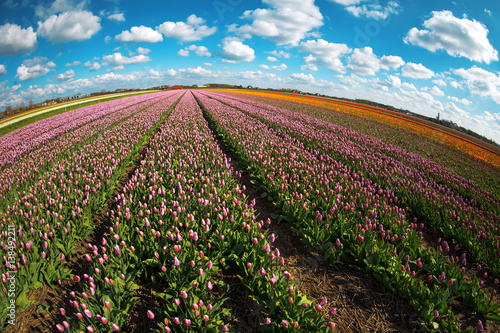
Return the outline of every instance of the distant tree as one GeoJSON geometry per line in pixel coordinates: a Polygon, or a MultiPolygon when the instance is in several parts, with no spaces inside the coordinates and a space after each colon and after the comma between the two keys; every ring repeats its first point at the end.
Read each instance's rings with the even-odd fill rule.
{"type": "Polygon", "coordinates": [[[13,110],[11,106],[7,106],[6,105],[5,110],[7,116],[12,115],[13,110]]]}

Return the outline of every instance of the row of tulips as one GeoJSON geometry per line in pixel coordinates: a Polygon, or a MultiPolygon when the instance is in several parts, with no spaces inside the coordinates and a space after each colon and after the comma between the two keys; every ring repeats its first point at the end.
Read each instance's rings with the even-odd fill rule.
{"type": "Polygon", "coordinates": [[[393,127],[412,132],[423,138],[428,138],[443,145],[446,145],[452,148],[489,164],[498,168],[500,165],[500,156],[496,153],[480,144],[476,144],[479,140],[471,138],[471,141],[459,135],[454,135],[446,130],[441,130],[438,125],[423,121],[407,115],[387,110],[382,110],[361,104],[333,100],[333,99],[297,95],[285,93],[273,93],[241,91],[245,94],[255,94],[290,101],[316,106],[368,119],[377,123],[388,124],[393,127]]]}
{"type": "MultiPolygon", "coordinates": [[[[450,171],[449,165],[442,165],[432,160],[410,152],[406,150],[399,145],[384,141],[373,136],[366,135],[354,130],[345,131],[356,120],[364,120],[366,119],[347,116],[349,123],[340,126],[335,124],[341,120],[337,117],[333,119],[332,110],[311,106],[305,107],[301,104],[294,103],[297,108],[292,112],[286,107],[292,107],[289,102],[281,107],[275,106],[262,102],[251,100],[247,98],[239,98],[233,94],[229,94],[217,93],[218,96],[239,102],[251,105],[260,109],[264,109],[275,114],[281,114],[292,119],[300,121],[320,129],[335,133],[341,132],[343,137],[349,141],[346,144],[353,142],[364,149],[363,153],[369,152],[373,155],[378,156],[382,158],[382,163],[388,163],[392,159],[416,169],[427,178],[434,179],[437,183],[442,184],[465,197],[497,208],[500,204],[500,198],[485,190],[477,184],[469,179],[457,175],[457,173],[450,171]]],[[[358,146],[348,148],[355,150],[360,150],[358,146]]],[[[379,130],[383,129],[383,125],[375,127],[379,130]]],[[[435,151],[435,147],[427,147],[435,151]]],[[[369,123],[370,127],[373,128],[373,123],[369,123]]],[[[346,119],[346,114],[340,114],[346,119]]],[[[470,169],[467,175],[470,176],[470,169]]],[[[418,144],[421,144],[422,138],[418,144]]],[[[401,131],[397,133],[400,135],[401,131]]]]}
{"type": "MultiPolygon", "coordinates": [[[[54,134],[52,139],[32,150],[18,156],[16,160],[8,166],[4,166],[0,172],[0,189],[1,209],[11,203],[13,198],[17,196],[16,192],[24,190],[28,186],[35,182],[40,174],[49,169],[52,164],[56,162],[62,152],[66,151],[71,148],[76,149],[94,136],[101,134],[103,130],[131,116],[146,107],[165,97],[161,94],[148,95],[133,97],[120,100],[123,104],[120,106],[117,101],[105,102],[102,111],[100,109],[94,110],[98,106],[94,106],[87,108],[83,108],[81,112],[74,111],[65,114],[68,120],[71,116],[80,117],[73,123],[69,119],[67,123],[75,127],[65,128],[61,131],[62,126],[58,128],[56,122],[51,133],[54,134]],[[94,120],[85,123],[82,125],[80,120],[90,118],[94,120]],[[96,116],[91,116],[95,113],[90,113],[88,118],[86,113],[96,111],[96,116]]],[[[11,133],[16,135],[17,131],[11,133]]]]}
{"type": "Polygon", "coordinates": [[[128,106],[153,98],[160,93],[135,96],[123,100],[119,99],[81,108],[51,117],[23,127],[0,138],[0,167],[7,164],[11,164],[19,157],[60,135],[106,115],[128,106]]]}
{"type": "Polygon", "coordinates": [[[447,238],[469,251],[475,261],[488,265],[496,275],[500,275],[500,230],[497,226],[500,222],[500,198],[492,196],[470,182],[466,181],[443,168],[417,155],[407,153],[403,150],[380,141],[303,114],[294,113],[284,109],[267,109],[226,97],[218,97],[223,101],[232,105],[296,138],[312,149],[317,149],[355,170],[359,171],[367,178],[393,193],[410,209],[409,213],[443,234],[447,238]],[[460,195],[458,188],[467,188],[472,199],[460,195]],[[440,178],[436,182],[435,177],[440,178]],[[398,155],[397,159],[392,156],[398,155]]]}
{"type": "Polygon", "coordinates": [[[480,187],[496,196],[500,196],[500,183],[496,180],[500,179],[500,169],[488,163],[473,157],[468,154],[445,145],[407,130],[354,115],[318,106],[300,103],[298,98],[296,102],[266,97],[255,94],[233,94],[229,96],[243,96],[245,102],[261,102],[255,106],[267,108],[272,106],[304,114],[362,133],[370,137],[379,139],[383,142],[390,144],[396,149],[404,148],[405,152],[419,155],[448,169],[467,180],[471,180],[480,187]]]}
{"type": "MultiPolygon", "coordinates": [[[[138,311],[151,323],[156,323],[157,331],[168,332],[235,331],[226,321],[231,310],[223,308],[225,299],[222,294],[229,287],[217,277],[222,272],[239,267],[241,281],[250,288],[254,298],[265,310],[266,316],[262,323],[261,331],[322,331],[335,327],[334,322],[324,324],[321,311],[327,300],[314,305],[312,301],[300,294],[292,282],[278,249],[271,247],[275,237],[263,231],[264,221],[257,221],[253,202],[249,203],[226,156],[222,153],[191,93],[186,93],[159,131],[152,139],[144,159],[121,193],[115,197],[116,209],[109,213],[113,224],[101,244],[90,244],[93,254],[88,256],[91,267],[87,275],[75,278],[81,282],[81,291],[73,291],[71,305],[77,315],[69,316],[56,327],[60,331],[106,332],[131,329],[127,323],[132,308],[140,302],[133,292],[139,285],[152,285],[156,304],[138,311]]],[[[62,309],[62,313],[69,314],[69,309],[62,309]]]]}
{"type": "MultiPolygon", "coordinates": [[[[247,166],[255,179],[259,182],[268,196],[280,207],[287,219],[294,223],[296,230],[309,245],[322,251],[331,262],[352,256],[357,264],[377,277],[386,287],[407,297],[430,329],[444,328],[454,331],[458,330],[453,309],[448,305],[454,300],[463,300],[464,304],[488,319],[498,318],[498,307],[492,304],[492,298],[483,291],[478,280],[469,282],[464,278],[458,257],[453,264],[440,252],[423,249],[421,241],[423,224],[407,217],[407,211],[392,191],[385,189],[365,176],[362,172],[354,170],[329,156],[311,148],[277,128],[273,129],[262,122],[201,93],[195,94],[205,108],[207,116],[213,121],[218,131],[247,166]]],[[[292,120],[275,115],[281,122],[281,127],[286,129],[294,124],[296,133],[315,134],[304,131],[304,127],[292,120]]]]}
{"type": "Polygon", "coordinates": [[[106,200],[111,194],[119,178],[138,153],[139,148],[145,144],[155,129],[168,113],[167,111],[182,94],[178,92],[165,95],[163,99],[147,107],[137,104],[139,108],[132,118],[127,118],[104,131],[101,135],[88,142],[79,149],[65,151],[49,170],[39,176],[36,182],[25,189],[19,197],[14,198],[13,203],[0,211],[0,252],[2,257],[0,302],[1,306],[0,322],[6,323],[7,305],[15,301],[17,311],[22,311],[29,303],[26,297],[26,293],[45,284],[61,283],[70,273],[66,266],[68,256],[74,253],[76,243],[87,236],[94,227],[91,223],[92,217],[102,209],[106,200]]]}

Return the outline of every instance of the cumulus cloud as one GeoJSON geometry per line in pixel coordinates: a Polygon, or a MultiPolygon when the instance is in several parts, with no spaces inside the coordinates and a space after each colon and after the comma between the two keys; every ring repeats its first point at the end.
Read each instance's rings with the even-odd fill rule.
{"type": "Polygon", "coordinates": [[[269,56],[267,57],[267,61],[272,62],[276,62],[279,60],[275,57],[269,56]]]}
{"type": "Polygon", "coordinates": [[[215,33],[217,27],[209,27],[203,24],[205,20],[193,14],[188,17],[186,22],[178,21],[180,22],[175,22],[167,21],[158,26],[157,30],[167,37],[175,38],[182,42],[188,42],[197,41],[202,39],[215,33]]]}
{"type": "Polygon", "coordinates": [[[138,53],[141,54],[145,55],[149,53],[150,51],[150,49],[141,47],[138,47],[137,50],[138,53]]]}
{"type": "Polygon", "coordinates": [[[125,18],[124,13],[119,13],[115,14],[112,14],[106,17],[108,18],[108,19],[120,22],[124,22],[125,20],[125,18]]]}
{"type": "Polygon", "coordinates": [[[289,76],[289,77],[294,80],[301,81],[312,82],[315,80],[312,74],[296,73],[294,73],[289,76]]]}
{"type": "Polygon", "coordinates": [[[358,87],[361,85],[359,84],[364,84],[368,82],[369,81],[365,78],[360,77],[354,74],[349,75],[351,76],[339,75],[337,76],[342,83],[349,86],[354,87],[358,87]]]}
{"type": "Polygon", "coordinates": [[[263,64],[259,65],[260,68],[268,70],[270,69],[270,66],[269,66],[265,64],[263,64]]]}
{"type": "Polygon", "coordinates": [[[254,10],[249,10],[245,11],[242,18],[247,19],[253,23],[240,26],[233,25],[229,27],[229,31],[238,33],[246,37],[254,35],[268,39],[274,42],[278,45],[288,45],[297,46],[301,40],[308,36],[313,30],[323,25],[323,17],[313,0],[262,0],[270,8],[261,8],[254,10]]]}
{"type": "Polygon", "coordinates": [[[282,71],[287,69],[287,65],[283,63],[284,64],[272,66],[272,69],[279,71],[282,71]]]}
{"type": "Polygon", "coordinates": [[[152,60],[148,56],[142,55],[142,54],[130,57],[126,57],[121,54],[122,53],[117,52],[110,55],[107,55],[103,57],[101,65],[106,66],[120,66],[133,64],[144,63],[152,60]]]}
{"type": "Polygon", "coordinates": [[[420,63],[418,64],[412,63],[410,62],[405,65],[402,69],[402,74],[404,77],[408,77],[416,79],[429,79],[433,77],[434,76],[434,72],[426,67],[420,63]]]}
{"type": "Polygon", "coordinates": [[[396,69],[404,65],[405,65],[405,63],[401,57],[397,56],[385,56],[385,55],[380,58],[380,67],[385,70],[394,69],[396,69]]]}
{"type": "Polygon", "coordinates": [[[346,46],[348,45],[328,42],[322,39],[316,40],[309,40],[305,42],[301,42],[297,51],[311,53],[304,58],[306,64],[305,68],[316,71],[318,66],[324,66],[333,71],[341,73],[345,73],[345,68],[340,58],[345,54],[351,52],[351,49],[346,46]]]}
{"type": "Polygon", "coordinates": [[[186,69],[179,69],[179,73],[192,75],[199,76],[214,77],[215,75],[215,73],[211,71],[201,67],[202,66],[198,66],[196,67],[190,67],[186,69]]]}
{"type": "Polygon", "coordinates": [[[443,91],[438,87],[437,86],[433,86],[432,88],[427,87],[423,87],[422,90],[423,91],[429,92],[431,94],[435,96],[443,96],[445,95],[443,91]]]}
{"type": "Polygon", "coordinates": [[[223,40],[222,51],[220,54],[223,62],[236,63],[243,61],[248,62],[255,60],[255,53],[253,49],[247,45],[243,44],[240,40],[233,38],[226,38],[223,40]]]}
{"type": "Polygon", "coordinates": [[[366,47],[359,49],[355,49],[353,53],[350,57],[347,66],[349,70],[359,75],[375,75],[380,68],[379,60],[373,52],[372,47],[366,47]]]}
{"type": "Polygon", "coordinates": [[[9,55],[13,55],[18,54],[23,52],[27,52],[34,51],[37,46],[37,41],[36,34],[31,26],[23,30],[19,25],[8,23],[0,26],[0,56],[9,55]]]}
{"type": "Polygon", "coordinates": [[[101,66],[98,62],[94,61],[86,61],[88,62],[84,63],[84,66],[89,68],[90,71],[96,71],[100,69],[101,67],[101,66]]]}
{"type": "Polygon", "coordinates": [[[399,3],[396,1],[388,1],[386,6],[381,6],[378,0],[329,0],[344,6],[347,11],[353,15],[357,17],[362,17],[369,18],[377,20],[383,20],[387,19],[391,15],[395,15],[399,14],[400,10],[399,3]]]}
{"type": "Polygon", "coordinates": [[[454,73],[465,79],[465,84],[468,88],[471,93],[492,98],[497,104],[500,104],[500,76],[494,73],[487,71],[484,69],[473,66],[472,68],[466,69],[462,68],[460,69],[454,70],[454,73]]]}
{"type": "Polygon", "coordinates": [[[178,52],[179,55],[184,56],[189,56],[189,51],[194,51],[196,55],[203,57],[210,57],[213,55],[208,51],[207,47],[203,46],[189,45],[191,46],[186,47],[178,52]]]}
{"type": "Polygon", "coordinates": [[[49,7],[45,4],[40,4],[35,7],[35,15],[40,18],[44,19],[52,15],[64,12],[77,11],[82,11],[88,8],[90,1],[88,0],[79,1],[71,0],[55,0],[49,7]]]}
{"type": "Polygon", "coordinates": [[[402,83],[401,84],[401,79],[397,76],[391,75],[390,74],[384,82],[385,85],[389,87],[400,87],[402,83]]]}
{"type": "Polygon", "coordinates": [[[280,58],[284,58],[287,59],[291,57],[291,54],[287,52],[280,50],[281,51],[274,50],[270,52],[269,53],[276,57],[280,58]]]}
{"type": "Polygon", "coordinates": [[[68,67],[77,66],[81,64],[81,62],[76,60],[71,63],[66,63],[66,65],[64,66],[68,67]]]}
{"type": "Polygon", "coordinates": [[[447,84],[443,79],[436,79],[431,81],[438,86],[444,87],[448,85],[447,84]]]}
{"type": "Polygon", "coordinates": [[[53,70],[56,65],[54,62],[50,61],[45,57],[36,57],[32,59],[27,59],[23,61],[22,65],[17,68],[17,73],[16,77],[21,81],[30,80],[38,78],[43,76],[53,70]]]}
{"type": "Polygon", "coordinates": [[[38,26],[37,35],[46,37],[53,43],[60,43],[72,41],[81,41],[89,39],[101,29],[100,18],[87,11],[75,11],[71,12],[65,12],[58,15],[53,15],[44,21],[43,22],[39,21],[38,26]]]}
{"type": "Polygon", "coordinates": [[[498,51],[494,49],[487,38],[488,30],[484,24],[475,20],[470,20],[465,17],[461,19],[457,18],[449,11],[433,11],[430,19],[426,20],[423,24],[427,30],[420,30],[414,27],[408,31],[404,41],[424,48],[432,52],[439,50],[445,50],[450,56],[467,58],[473,61],[484,62],[488,64],[492,61],[498,61],[498,51]]]}
{"type": "Polygon", "coordinates": [[[134,26],[128,31],[126,30],[119,34],[115,36],[115,41],[124,42],[141,42],[154,43],[159,42],[163,40],[161,33],[152,29],[153,28],[142,26],[134,26]]]}
{"type": "Polygon", "coordinates": [[[66,81],[75,77],[75,73],[74,70],[70,69],[71,70],[68,70],[63,73],[57,75],[56,78],[59,81],[66,81]]]}
{"type": "Polygon", "coordinates": [[[0,76],[5,75],[7,73],[5,65],[1,64],[0,65],[0,76]]]}
{"type": "Polygon", "coordinates": [[[449,99],[455,102],[460,103],[467,106],[473,105],[473,102],[465,98],[460,99],[454,96],[448,96],[448,100],[449,99]]]}

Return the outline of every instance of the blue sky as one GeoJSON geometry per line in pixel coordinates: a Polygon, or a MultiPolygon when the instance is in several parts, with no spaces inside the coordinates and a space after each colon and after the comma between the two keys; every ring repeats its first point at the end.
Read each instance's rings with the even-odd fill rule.
{"type": "Polygon", "coordinates": [[[53,97],[121,88],[145,87],[168,84],[186,84],[225,83],[277,88],[291,88],[341,97],[368,99],[433,117],[439,115],[500,143],[500,71],[498,50],[500,46],[500,2],[487,0],[466,1],[386,0],[234,0],[186,1],[174,0],[154,1],[94,0],[0,0],[0,109],[32,100],[36,102],[53,97]]]}

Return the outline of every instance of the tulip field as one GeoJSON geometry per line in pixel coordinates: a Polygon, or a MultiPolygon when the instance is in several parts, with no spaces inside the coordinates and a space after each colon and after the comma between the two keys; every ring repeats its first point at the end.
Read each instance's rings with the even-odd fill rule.
{"type": "Polygon", "coordinates": [[[374,278],[382,288],[407,302],[418,318],[418,331],[494,331],[500,327],[500,282],[500,168],[463,153],[463,147],[456,150],[425,137],[420,145],[407,138],[419,138],[413,129],[410,137],[401,134],[399,146],[389,133],[402,133],[401,124],[393,130],[386,124],[298,101],[274,99],[264,95],[205,90],[176,90],[142,95],[101,103],[48,118],[0,137],[0,248],[2,258],[0,292],[0,331],[18,332],[20,314],[38,305],[51,310],[51,327],[42,327],[43,332],[167,332],[339,332],[337,309],[331,299],[308,295],[298,287],[300,277],[293,276],[282,253],[288,249],[274,246],[281,235],[271,232],[270,224],[287,224],[308,250],[321,255],[326,266],[347,265],[374,278]],[[233,283],[223,278],[231,273],[246,293],[259,321],[245,331],[235,318],[233,283]],[[52,309],[29,296],[43,287],[55,288],[65,302],[52,309]],[[272,220],[264,217],[242,181],[243,176],[249,177],[256,192],[273,207],[272,220]],[[426,147],[434,156],[417,153],[426,147]],[[76,270],[74,262],[84,263],[76,270]],[[75,249],[84,246],[83,254],[75,249]]]}

